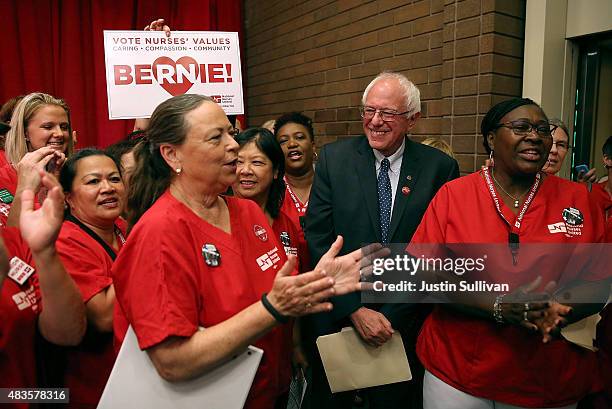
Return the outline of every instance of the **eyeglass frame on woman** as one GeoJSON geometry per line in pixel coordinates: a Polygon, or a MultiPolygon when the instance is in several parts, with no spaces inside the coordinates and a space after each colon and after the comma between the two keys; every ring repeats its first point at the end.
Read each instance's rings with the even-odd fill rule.
{"type": "Polygon", "coordinates": [[[535,124],[523,119],[518,119],[520,120],[510,121],[496,125],[492,130],[496,130],[502,127],[510,129],[516,135],[525,136],[531,133],[535,130],[538,136],[542,138],[552,138],[552,135],[558,126],[545,121],[535,124]],[[529,125],[529,129],[524,131],[516,131],[517,123],[529,125]],[[540,129],[546,129],[547,134],[541,134],[540,129]]]}
{"type": "Polygon", "coordinates": [[[405,115],[411,111],[402,112],[398,113],[384,109],[377,109],[372,107],[366,106],[360,106],[359,111],[362,118],[367,119],[373,119],[378,112],[381,119],[386,122],[391,122],[395,121],[397,116],[405,115]],[[366,113],[371,113],[371,116],[366,115],[366,113]]]}
{"type": "Polygon", "coordinates": [[[573,147],[569,145],[569,143],[562,141],[553,141],[553,146],[554,144],[557,148],[558,149],[562,149],[569,150],[573,147]]]}

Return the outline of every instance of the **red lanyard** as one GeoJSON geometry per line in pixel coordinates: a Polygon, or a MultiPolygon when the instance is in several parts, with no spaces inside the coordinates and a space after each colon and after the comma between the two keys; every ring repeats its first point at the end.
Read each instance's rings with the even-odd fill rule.
{"type": "Polygon", "coordinates": [[[119,240],[122,246],[126,243],[126,240],[120,229],[116,226],[115,227],[115,233],[119,240]]]}
{"type": "Polygon", "coordinates": [[[303,205],[294,193],[289,184],[285,176],[284,179],[287,189],[294,204],[299,214],[305,214],[308,206],[308,201],[304,204],[303,205]]]}
{"type": "Polygon", "coordinates": [[[510,228],[508,240],[509,247],[511,252],[514,266],[516,265],[520,240],[519,239],[519,234],[523,218],[528,208],[532,202],[539,187],[542,177],[540,172],[537,173],[535,181],[530,189],[527,197],[513,224],[508,221],[502,212],[497,194],[490,176],[488,167],[483,167],[482,170],[487,186],[498,213],[510,228]]]}

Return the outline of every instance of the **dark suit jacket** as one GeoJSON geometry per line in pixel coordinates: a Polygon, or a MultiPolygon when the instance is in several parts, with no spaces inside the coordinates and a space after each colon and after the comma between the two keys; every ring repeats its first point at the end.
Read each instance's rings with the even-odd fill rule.
{"type": "MultiPolygon", "coordinates": [[[[378,210],[377,182],[374,155],[366,137],[362,136],[355,138],[346,139],[324,146],[319,155],[305,221],[305,234],[314,266],[339,234],[345,237],[341,255],[362,247],[366,243],[381,242],[381,235],[378,210]]],[[[458,164],[455,160],[437,149],[414,142],[406,138],[399,181],[395,195],[389,234],[391,243],[408,243],[418,226],[429,203],[443,184],[459,176],[458,164]],[[407,196],[400,190],[406,186],[411,190],[407,196]]],[[[318,335],[337,331],[343,320],[362,306],[358,293],[333,298],[334,308],[330,314],[318,314],[314,318],[319,321],[318,335]]],[[[385,304],[376,308],[388,318],[395,329],[404,327],[412,306],[403,304],[385,304]]]]}

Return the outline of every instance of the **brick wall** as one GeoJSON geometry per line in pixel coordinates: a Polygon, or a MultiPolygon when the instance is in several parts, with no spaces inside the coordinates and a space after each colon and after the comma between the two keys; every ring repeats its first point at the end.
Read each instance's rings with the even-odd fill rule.
{"type": "Polygon", "coordinates": [[[380,0],[376,1],[336,0],[245,0],[246,86],[248,126],[256,126],[287,111],[301,111],[313,118],[316,140],[319,146],[342,137],[361,134],[362,130],[358,109],[363,91],[372,78],[382,70],[400,71],[409,77],[420,89],[423,115],[413,132],[414,140],[420,140],[428,136],[439,136],[451,143],[463,173],[470,172],[479,167],[484,159],[484,152],[478,132],[480,120],[491,104],[510,96],[520,96],[521,88],[525,6],[524,0],[380,0]]]}

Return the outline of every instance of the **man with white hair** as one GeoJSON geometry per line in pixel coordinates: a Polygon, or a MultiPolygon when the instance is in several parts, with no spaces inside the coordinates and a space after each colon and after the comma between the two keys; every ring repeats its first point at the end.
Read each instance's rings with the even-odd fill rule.
{"type": "MultiPolygon", "coordinates": [[[[418,88],[401,73],[383,72],[373,79],[364,92],[360,110],[363,121],[364,136],[349,138],[324,146],[319,155],[305,223],[305,235],[315,264],[338,235],[344,236],[343,255],[367,243],[408,243],[417,227],[429,203],[439,188],[446,182],[459,176],[457,161],[436,149],[411,141],[407,136],[420,117],[420,94],[418,88]]],[[[390,304],[362,305],[359,293],[333,298],[334,308],[330,313],[317,315],[303,322],[303,331],[310,342],[311,362],[313,370],[311,408],[351,408],[353,397],[350,393],[331,394],[316,349],[312,343],[318,336],[339,331],[344,326],[351,325],[367,344],[377,347],[386,343],[397,330],[402,336],[413,375],[412,381],[374,387],[363,391],[372,409],[387,408],[422,408],[422,368],[415,355],[416,336],[427,312],[422,306],[403,304],[390,304]]]]}

